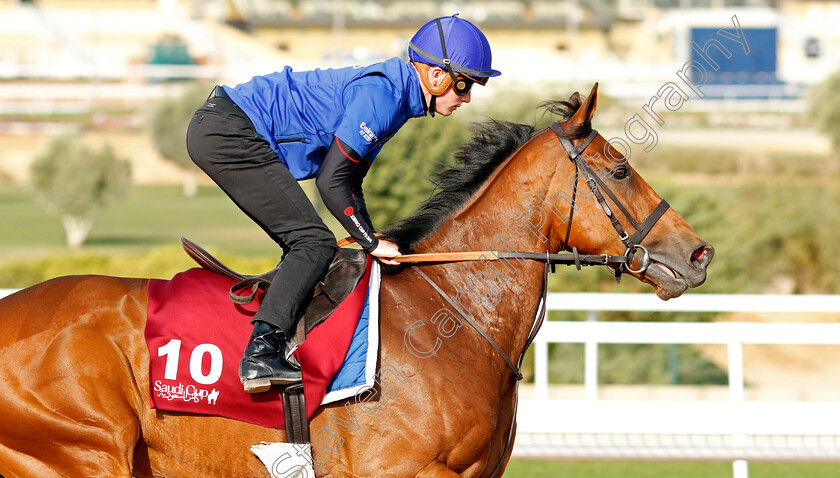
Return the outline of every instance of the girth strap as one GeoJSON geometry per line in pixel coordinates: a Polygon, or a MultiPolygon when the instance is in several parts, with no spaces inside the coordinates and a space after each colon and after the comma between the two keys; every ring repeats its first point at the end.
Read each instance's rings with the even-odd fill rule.
{"type": "Polygon", "coordinates": [[[547,300],[548,276],[550,262],[546,260],[544,268],[540,307],[535,318],[525,344],[518,360],[516,367],[508,356],[492,338],[453,300],[430,278],[416,266],[410,266],[439,293],[472,327],[496,349],[514,373],[517,380],[514,392],[514,398],[513,409],[506,442],[499,461],[490,476],[495,478],[513,442],[514,425],[518,408],[518,386],[523,377],[520,370],[526,353],[544,322],[547,310],[547,300]]]}
{"type": "Polygon", "coordinates": [[[512,370],[518,381],[521,380],[523,377],[519,369],[515,366],[511,360],[501,347],[473,320],[470,315],[466,312],[453,300],[430,278],[415,265],[410,267],[421,276],[425,280],[461,315],[463,319],[481,335],[485,339],[490,343],[502,357],[507,364],[512,370]]]}
{"type": "Polygon", "coordinates": [[[287,386],[282,389],[282,396],[287,443],[294,443],[305,444],[310,442],[310,433],[306,410],[303,385],[302,383],[299,383],[287,386]]]}

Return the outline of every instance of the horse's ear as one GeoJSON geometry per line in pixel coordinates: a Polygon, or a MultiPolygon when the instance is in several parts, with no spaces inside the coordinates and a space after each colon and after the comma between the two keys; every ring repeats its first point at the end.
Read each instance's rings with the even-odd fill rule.
{"type": "MultiPolygon", "coordinates": [[[[590,93],[569,121],[574,124],[581,125],[590,123],[591,121],[597,106],[597,97],[598,83],[595,83],[590,93]]],[[[577,92],[573,96],[579,96],[577,92]]]]}

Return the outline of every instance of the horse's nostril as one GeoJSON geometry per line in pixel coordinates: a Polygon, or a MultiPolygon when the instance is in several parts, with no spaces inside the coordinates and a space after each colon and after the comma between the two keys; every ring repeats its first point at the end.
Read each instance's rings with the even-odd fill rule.
{"type": "Polygon", "coordinates": [[[708,263],[710,258],[709,255],[711,254],[710,247],[706,246],[701,246],[692,252],[691,259],[692,263],[702,263],[700,264],[708,263]]]}

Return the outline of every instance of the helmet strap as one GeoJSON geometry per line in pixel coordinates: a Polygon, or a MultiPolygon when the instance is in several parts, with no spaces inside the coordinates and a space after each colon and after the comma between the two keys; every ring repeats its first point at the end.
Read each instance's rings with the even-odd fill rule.
{"type": "Polygon", "coordinates": [[[446,47],[444,34],[442,25],[439,18],[436,18],[435,21],[437,25],[440,38],[442,52],[443,58],[443,62],[451,80],[455,82],[455,74],[452,67],[451,62],[448,55],[446,47]]]}

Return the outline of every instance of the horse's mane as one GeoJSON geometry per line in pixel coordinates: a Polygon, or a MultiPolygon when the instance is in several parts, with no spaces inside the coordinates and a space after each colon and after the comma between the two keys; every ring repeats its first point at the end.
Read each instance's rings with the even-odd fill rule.
{"type": "MultiPolygon", "coordinates": [[[[384,236],[398,245],[403,252],[412,251],[420,241],[427,237],[468,200],[483,184],[501,163],[507,159],[521,146],[539,132],[534,125],[497,121],[492,119],[477,126],[468,142],[463,145],[454,155],[455,165],[439,173],[431,180],[437,190],[415,213],[401,220],[397,224],[383,232],[384,236]]],[[[569,119],[583,103],[576,92],[568,101],[546,101],[537,106],[548,112],[569,119]]],[[[579,137],[581,131],[592,127],[587,124],[568,132],[570,137],[579,137]]]]}

